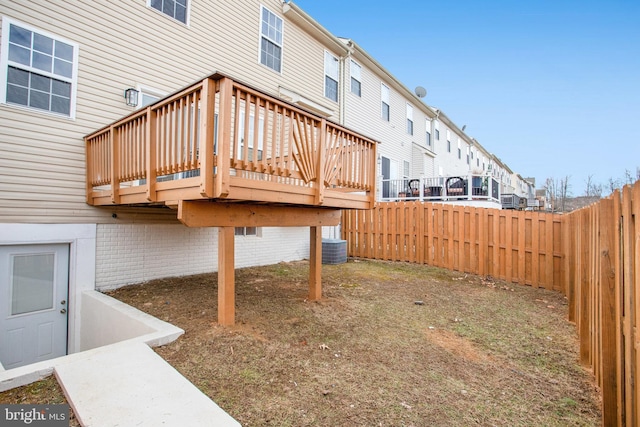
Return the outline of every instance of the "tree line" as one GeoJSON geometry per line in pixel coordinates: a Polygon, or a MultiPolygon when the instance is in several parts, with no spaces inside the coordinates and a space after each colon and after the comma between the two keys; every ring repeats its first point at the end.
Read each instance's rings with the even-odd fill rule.
{"type": "MultiPolygon", "coordinates": [[[[581,196],[589,198],[599,199],[606,195],[613,193],[615,190],[620,189],[625,185],[632,184],[640,179],[640,165],[634,172],[627,169],[622,177],[618,178],[611,177],[604,183],[599,183],[595,182],[593,175],[589,175],[585,181],[585,185],[584,190],[581,196]]],[[[573,186],[571,182],[571,176],[567,176],[560,178],[551,177],[546,179],[543,187],[547,201],[551,206],[551,211],[566,211],[569,199],[573,198],[573,186]]]]}

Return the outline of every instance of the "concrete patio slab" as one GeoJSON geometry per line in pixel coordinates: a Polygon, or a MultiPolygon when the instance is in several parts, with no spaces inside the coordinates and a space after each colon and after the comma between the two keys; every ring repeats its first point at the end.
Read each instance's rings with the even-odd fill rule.
{"type": "Polygon", "coordinates": [[[98,352],[93,353],[82,359],[53,367],[54,371],[78,419],[83,426],[195,426],[236,427],[241,425],[230,416],[144,343],[128,342],[104,347],[98,352]]]}

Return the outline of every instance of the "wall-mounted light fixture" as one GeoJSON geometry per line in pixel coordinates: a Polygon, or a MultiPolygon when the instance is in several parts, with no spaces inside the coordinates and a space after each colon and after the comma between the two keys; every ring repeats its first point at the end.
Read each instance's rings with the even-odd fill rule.
{"type": "Polygon", "coordinates": [[[126,104],[126,105],[134,107],[138,105],[138,97],[139,91],[133,88],[127,88],[124,93],[126,104]]]}

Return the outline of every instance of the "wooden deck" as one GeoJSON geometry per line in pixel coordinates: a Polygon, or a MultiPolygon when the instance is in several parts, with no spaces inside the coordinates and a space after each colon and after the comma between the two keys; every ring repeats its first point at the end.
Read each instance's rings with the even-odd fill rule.
{"type": "Polygon", "coordinates": [[[376,142],[316,115],[219,74],[214,74],[156,103],[138,111],[85,137],[87,165],[86,190],[88,204],[96,206],[132,205],[168,206],[176,209],[178,219],[188,227],[218,227],[218,323],[231,326],[235,320],[234,227],[309,226],[310,253],[309,300],[321,299],[322,227],[340,224],[340,209],[369,209],[375,205],[376,142]]]}
{"type": "Polygon", "coordinates": [[[177,207],[180,201],[200,200],[246,202],[346,209],[369,209],[375,205],[375,186],[376,142],[305,110],[242,84],[220,74],[214,74],[154,104],[133,113],[85,137],[87,164],[87,202],[95,206],[162,204],[177,207]]]}

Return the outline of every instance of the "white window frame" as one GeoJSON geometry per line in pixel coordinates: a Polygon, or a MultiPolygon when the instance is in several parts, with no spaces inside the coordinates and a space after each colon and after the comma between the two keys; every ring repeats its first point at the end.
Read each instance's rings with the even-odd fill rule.
{"type": "Polygon", "coordinates": [[[413,107],[409,104],[407,102],[406,106],[407,126],[407,133],[412,136],[413,136],[414,132],[413,111],[413,107]]]}
{"type": "Polygon", "coordinates": [[[136,89],[139,91],[138,98],[138,103],[136,106],[137,109],[143,108],[156,102],[166,97],[167,93],[154,88],[148,87],[147,86],[137,85],[136,89]],[[143,104],[142,100],[144,95],[151,97],[156,98],[156,100],[148,104],[143,104]]]}
{"type": "Polygon", "coordinates": [[[432,146],[431,137],[432,137],[431,132],[431,120],[427,119],[425,120],[426,136],[426,145],[427,147],[431,147],[432,146]]]}
{"type": "Polygon", "coordinates": [[[390,88],[383,83],[381,83],[381,118],[389,123],[390,120],[390,88]],[[385,117],[385,105],[387,108],[386,112],[387,114],[385,117]]]}
{"type": "Polygon", "coordinates": [[[353,60],[351,60],[350,65],[350,71],[351,83],[350,88],[352,93],[360,98],[362,95],[362,67],[357,63],[353,60]],[[355,80],[358,84],[358,93],[354,92],[354,88],[353,83],[355,80]]]}
{"type": "Polygon", "coordinates": [[[5,16],[2,16],[2,38],[0,48],[0,104],[6,105],[31,111],[63,118],[75,119],[76,115],[77,85],[78,67],[79,45],[76,43],[48,32],[5,16]],[[14,25],[57,41],[70,45],[73,49],[72,70],[72,74],[71,78],[50,72],[43,71],[34,67],[9,61],[9,38],[11,25],[14,25]],[[29,72],[31,74],[36,74],[67,83],[71,84],[69,112],[69,115],[20,104],[7,103],[7,91],[8,71],[10,66],[29,72]]]}
{"type": "MultiPolygon", "coordinates": [[[[258,63],[277,73],[282,74],[284,66],[284,20],[274,12],[262,5],[260,8],[259,27],[260,29],[259,33],[258,54],[258,63]],[[263,48],[262,47],[263,39],[280,48],[279,65],[280,65],[279,69],[274,68],[262,61],[263,48]],[[276,19],[276,25],[278,22],[280,27],[279,32],[280,40],[275,39],[268,34],[265,34],[263,30],[263,26],[265,22],[263,18],[265,11],[267,12],[276,19]]],[[[278,28],[275,28],[277,37],[278,28]]],[[[271,27],[267,21],[267,25],[271,27]]]]}
{"type": "Polygon", "coordinates": [[[406,160],[403,160],[403,178],[409,178],[410,176],[410,162],[406,160]]]}
{"type": "MultiPolygon", "coordinates": [[[[152,0],[147,0],[147,7],[156,12],[161,14],[166,17],[174,21],[179,24],[189,26],[190,16],[190,12],[191,0],[186,0],[185,22],[178,19],[173,16],[168,14],[162,10],[158,9],[152,5],[152,0]]],[[[163,2],[163,6],[165,0],[161,0],[163,2]]],[[[175,8],[174,11],[175,13],[175,8]]]]}
{"type": "Polygon", "coordinates": [[[324,73],[325,77],[324,82],[324,96],[329,99],[337,103],[339,99],[339,87],[340,83],[339,78],[339,73],[340,65],[339,60],[336,56],[325,50],[324,53],[324,73]],[[329,96],[327,83],[328,79],[335,82],[335,98],[329,96]]]}
{"type": "Polygon", "coordinates": [[[260,227],[235,227],[234,230],[234,236],[249,237],[262,237],[262,228],[260,227]]]}

